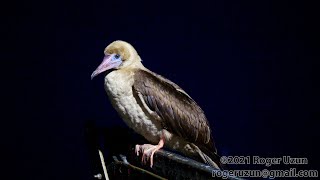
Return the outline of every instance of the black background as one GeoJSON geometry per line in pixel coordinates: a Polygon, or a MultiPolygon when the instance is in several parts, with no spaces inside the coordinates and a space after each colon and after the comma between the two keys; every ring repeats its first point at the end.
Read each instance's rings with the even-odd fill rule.
{"type": "MultiPolygon", "coordinates": [[[[8,170],[0,175],[4,179],[83,179],[92,178],[92,169],[85,139],[85,124],[89,121],[103,127],[126,127],[111,106],[104,91],[102,75],[91,82],[90,75],[102,60],[104,48],[113,41],[118,39],[127,41],[135,47],[142,59],[145,66],[177,83],[195,99],[205,112],[211,124],[218,150],[220,155],[257,155],[267,157],[279,157],[283,155],[309,158],[309,164],[297,166],[301,169],[318,169],[319,135],[316,114],[319,114],[319,100],[316,85],[315,74],[319,59],[318,43],[317,38],[319,21],[316,15],[317,9],[315,5],[291,1],[227,1],[166,2],[162,1],[74,1],[39,1],[35,0],[8,4],[4,6],[2,28],[4,47],[0,57],[5,64],[4,69],[4,103],[10,110],[3,109],[9,116],[3,118],[1,147],[5,150],[3,161],[8,170]]],[[[284,170],[292,166],[282,166],[284,170]]]]}

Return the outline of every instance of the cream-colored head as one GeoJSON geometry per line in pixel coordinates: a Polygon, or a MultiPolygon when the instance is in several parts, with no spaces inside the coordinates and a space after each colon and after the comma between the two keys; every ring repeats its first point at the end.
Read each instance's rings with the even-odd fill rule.
{"type": "Polygon", "coordinates": [[[123,41],[118,40],[113,42],[106,47],[104,51],[105,56],[102,63],[100,64],[96,70],[92,73],[91,78],[93,78],[99,74],[110,69],[120,69],[125,68],[136,67],[137,65],[141,65],[141,60],[138,54],[132,45],[124,41],[123,41]]]}

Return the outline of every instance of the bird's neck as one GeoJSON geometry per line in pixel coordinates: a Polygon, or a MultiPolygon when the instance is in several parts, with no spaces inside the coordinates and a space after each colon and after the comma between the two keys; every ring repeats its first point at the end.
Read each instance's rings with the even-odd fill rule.
{"type": "Polygon", "coordinates": [[[132,63],[129,67],[129,68],[134,69],[145,69],[145,68],[141,62],[142,61],[136,61],[132,63]]]}

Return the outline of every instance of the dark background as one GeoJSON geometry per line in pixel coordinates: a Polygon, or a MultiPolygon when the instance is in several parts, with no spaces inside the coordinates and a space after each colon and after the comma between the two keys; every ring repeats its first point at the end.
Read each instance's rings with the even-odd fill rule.
{"type": "MultiPolygon", "coordinates": [[[[279,157],[283,155],[309,158],[309,164],[297,166],[301,169],[318,169],[319,151],[319,131],[316,116],[319,112],[319,100],[315,77],[316,67],[319,63],[319,43],[317,39],[319,19],[316,14],[318,10],[315,5],[291,1],[253,1],[249,2],[227,1],[166,2],[162,1],[74,1],[27,1],[8,4],[3,11],[2,32],[4,45],[1,59],[5,64],[3,72],[6,85],[2,94],[5,104],[11,110],[3,109],[9,116],[3,118],[1,147],[5,152],[2,161],[8,170],[0,175],[0,179],[90,179],[92,175],[92,167],[85,136],[85,125],[90,122],[98,126],[113,128],[126,127],[111,106],[104,91],[102,75],[91,82],[90,75],[102,60],[104,48],[113,41],[120,39],[130,42],[137,50],[143,60],[145,66],[177,83],[195,99],[205,112],[211,124],[219,155],[257,155],[267,157],[279,157]]],[[[121,136],[121,131],[113,137],[121,136]]],[[[292,166],[284,166],[283,169],[288,169],[292,166]]],[[[259,170],[265,168],[258,165],[259,170]]]]}

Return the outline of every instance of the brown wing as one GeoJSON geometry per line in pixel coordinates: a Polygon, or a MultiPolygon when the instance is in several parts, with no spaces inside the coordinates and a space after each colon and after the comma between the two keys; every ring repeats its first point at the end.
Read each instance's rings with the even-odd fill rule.
{"type": "Polygon", "coordinates": [[[159,116],[164,129],[166,129],[172,133],[184,138],[188,141],[194,143],[209,153],[215,153],[216,151],[211,135],[209,124],[202,110],[191,97],[180,88],[180,87],[169,80],[149,71],[143,70],[137,70],[135,73],[135,79],[133,87],[134,92],[141,95],[148,108],[159,116]]]}

